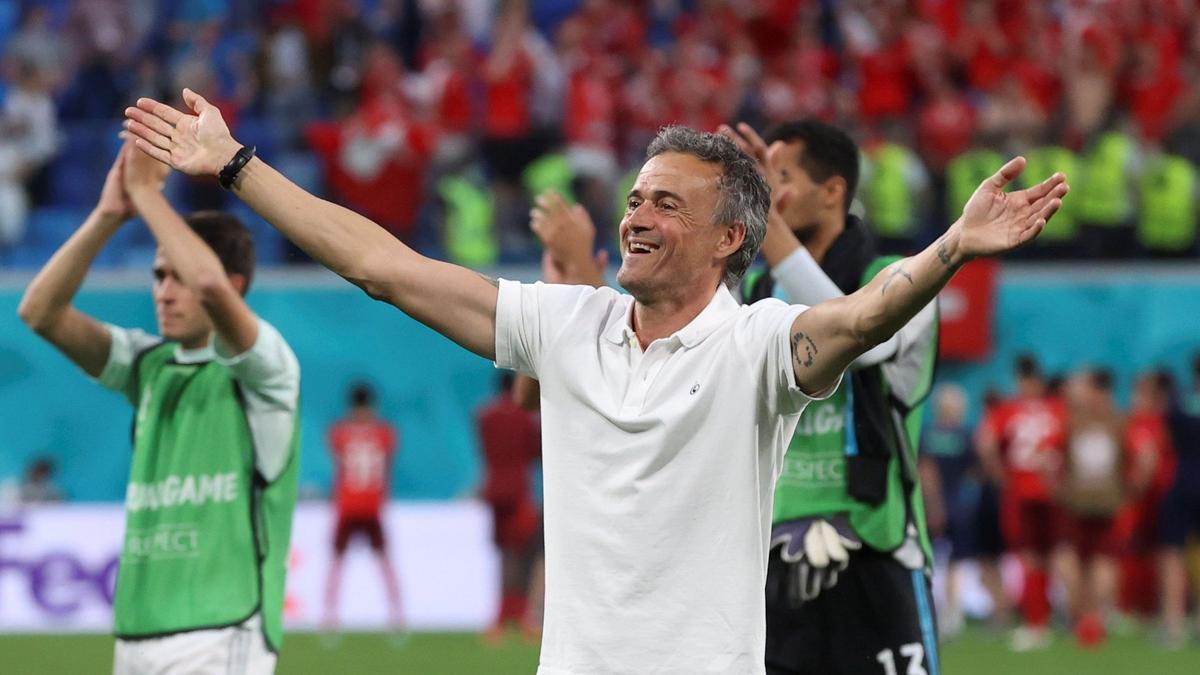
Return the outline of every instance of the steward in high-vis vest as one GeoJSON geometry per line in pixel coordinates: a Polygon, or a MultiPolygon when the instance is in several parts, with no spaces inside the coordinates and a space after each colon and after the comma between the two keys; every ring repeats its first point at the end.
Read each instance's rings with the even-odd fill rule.
{"type": "Polygon", "coordinates": [[[1153,254],[1168,255],[1190,255],[1195,248],[1197,230],[1197,171],[1191,162],[1180,156],[1163,154],[1154,156],[1147,161],[1139,181],[1140,211],[1137,229],[1137,240],[1142,249],[1153,254]]]}
{"type": "Polygon", "coordinates": [[[438,181],[437,190],[444,204],[444,231],[445,243],[450,259],[459,264],[472,267],[486,267],[495,263],[499,254],[494,225],[494,207],[489,193],[464,176],[445,176],[438,181]]]}
{"type": "MultiPolygon", "coordinates": [[[[881,653],[909,659],[929,672],[936,672],[938,656],[929,581],[932,559],[916,470],[916,451],[924,403],[932,384],[937,345],[937,303],[930,303],[891,339],[858,357],[830,397],[813,401],[802,414],[786,454],[774,497],[771,546],[768,560],[766,661],[769,673],[876,672],[881,653]]],[[[795,177],[788,186],[797,192],[774,203],[791,232],[781,234],[770,225],[762,251],[771,270],[752,270],[743,283],[743,300],[749,304],[771,296],[792,303],[812,305],[857,291],[896,258],[880,256],[864,222],[848,213],[859,175],[858,149],[844,132],[817,121],[787,123],[766,133],[773,163],[795,177]]]]}
{"type": "MultiPolygon", "coordinates": [[[[1034,185],[1055,173],[1060,171],[1071,177],[1076,175],[1078,166],[1076,155],[1067,148],[1056,145],[1048,145],[1033,148],[1026,153],[1027,163],[1022,182],[1024,186],[1034,185]]],[[[1042,233],[1036,241],[1035,246],[1042,248],[1064,248],[1075,244],[1079,235],[1079,223],[1076,215],[1078,199],[1070,198],[1063,201],[1063,206],[1045,226],[1042,233]]]]}
{"type": "Polygon", "coordinates": [[[1115,130],[1102,133],[1095,137],[1081,156],[1079,188],[1070,198],[1075,214],[1082,226],[1083,247],[1088,257],[1128,257],[1134,246],[1134,223],[1138,178],[1138,148],[1135,140],[1127,133],[1115,130]]]}
{"type": "Polygon", "coordinates": [[[907,249],[914,243],[921,221],[921,196],[929,181],[921,161],[913,151],[903,145],[889,141],[874,145],[867,151],[863,174],[864,183],[863,198],[865,203],[867,220],[873,232],[883,241],[896,248],[907,249]]]}
{"type": "Polygon", "coordinates": [[[999,152],[985,148],[975,148],[959,154],[946,165],[946,212],[948,221],[952,222],[961,214],[966,203],[979,184],[993,174],[996,168],[1004,163],[1005,159],[999,152]]]}
{"type": "Polygon", "coordinates": [[[126,526],[114,597],[115,673],[272,673],[282,640],[282,615],[286,567],[299,464],[299,364],[278,330],[255,315],[243,299],[254,272],[254,245],[248,230],[236,219],[221,212],[201,212],[182,219],[160,193],[168,168],[127,144],[109,174],[95,210],[32,281],[19,308],[22,319],[102,385],[123,394],[133,406],[132,459],[126,495],[126,526]],[[153,293],[160,338],[98,321],[69,306],[90,263],[125,220],[136,213],[144,220],[157,240],[153,293]]]}

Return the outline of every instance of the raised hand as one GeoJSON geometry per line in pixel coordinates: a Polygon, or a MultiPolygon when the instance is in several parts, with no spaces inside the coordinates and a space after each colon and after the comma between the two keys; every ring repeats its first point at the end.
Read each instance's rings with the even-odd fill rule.
{"type": "Polygon", "coordinates": [[[152,157],[182,172],[194,175],[217,175],[241,147],[232,137],[218,109],[190,89],[183,89],[183,100],[193,114],[184,113],[170,106],[148,98],[139,98],[136,107],[125,108],[125,127],[137,137],[136,147],[152,157]]]}
{"type": "Polygon", "coordinates": [[[122,148],[120,155],[122,160],[123,182],[126,193],[131,194],[138,190],[146,190],[161,191],[170,172],[171,167],[136,149],[133,145],[135,138],[127,131],[120,134],[126,139],[126,143],[122,148]]]}
{"type": "Polygon", "coordinates": [[[543,261],[543,270],[549,283],[603,283],[603,276],[608,260],[607,252],[603,250],[593,254],[596,232],[595,224],[581,205],[571,205],[560,195],[552,190],[546,190],[535,199],[535,207],[530,211],[531,228],[546,249],[543,261]]]}
{"type": "Polygon", "coordinates": [[[782,184],[781,168],[775,160],[770,147],[750,125],[743,122],[738,124],[736,129],[723,124],[718,127],[718,133],[731,139],[738,147],[755,161],[760,171],[772,189],[773,194],[778,186],[782,184]]]}
{"type": "Polygon", "coordinates": [[[734,141],[737,146],[754,160],[758,168],[770,187],[772,208],[775,213],[783,214],[789,202],[795,195],[795,189],[788,184],[779,155],[783,145],[779,141],[768,146],[762,138],[748,123],[738,123],[736,129],[724,124],[718,128],[718,132],[734,141]]]}
{"type": "Polygon", "coordinates": [[[1061,207],[1062,199],[1070,190],[1063,173],[1056,173],[1041,183],[1020,191],[1004,192],[1004,187],[1021,174],[1026,164],[1024,157],[1016,157],[1008,162],[995,174],[982,183],[965,205],[960,221],[959,253],[968,258],[1000,254],[1016,248],[1030,241],[1040,233],[1047,222],[1061,207]]]}
{"type": "Polygon", "coordinates": [[[97,203],[96,212],[105,217],[125,220],[133,214],[134,209],[125,191],[124,182],[124,145],[113,163],[108,172],[97,203]]]}

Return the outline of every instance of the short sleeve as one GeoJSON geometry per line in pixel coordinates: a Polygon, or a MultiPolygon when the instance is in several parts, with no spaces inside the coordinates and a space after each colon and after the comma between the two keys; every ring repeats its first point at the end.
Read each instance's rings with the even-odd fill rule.
{"type": "Polygon", "coordinates": [[[96,381],[106,388],[122,394],[132,402],[136,401],[137,392],[133,390],[136,380],[133,376],[133,367],[140,353],[161,343],[161,339],[137,329],[128,329],[105,323],[104,326],[109,332],[111,339],[110,351],[105,366],[96,381]]]}
{"type": "Polygon", "coordinates": [[[745,311],[751,312],[751,318],[743,328],[742,344],[754,353],[762,353],[761,384],[769,410],[778,414],[793,414],[801,412],[810,400],[828,398],[837,388],[841,377],[823,392],[808,394],[800,386],[796,379],[792,360],[791,341],[791,331],[794,320],[809,308],[803,305],[789,305],[779,301],[769,299],[756,303],[745,311]]]}
{"type": "Polygon", "coordinates": [[[503,279],[499,281],[496,322],[496,366],[536,377],[542,358],[569,320],[580,303],[597,290],[589,286],[566,285],[537,283],[525,284],[503,279]]]}
{"type": "Polygon", "coordinates": [[[299,400],[300,370],[297,358],[278,330],[260,318],[257,340],[251,348],[240,354],[230,355],[221,352],[219,341],[216,350],[216,361],[228,369],[243,391],[256,453],[256,462],[260,472],[269,481],[275,479],[287,465],[299,400]]]}

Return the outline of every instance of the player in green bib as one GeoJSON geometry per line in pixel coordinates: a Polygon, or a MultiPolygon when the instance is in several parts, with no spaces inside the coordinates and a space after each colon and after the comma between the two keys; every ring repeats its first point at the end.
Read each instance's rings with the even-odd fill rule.
{"type": "MultiPolygon", "coordinates": [[[[930,303],[893,337],[857,358],[829,399],[813,402],[801,417],[785,458],[775,492],[767,585],[767,672],[771,673],[938,673],[938,654],[929,578],[932,562],[916,469],[916,452],[923,403],[932,384],[937,342],[937,303],[930,303]]],[[[742,290],[747,303],[774,296],[790,303],[813,305],[855,292],[897,258],[880,256],[862,220],[848,213],[859,177],[859,149],[843,131],[821,122],[806,120],[776,126],[762,140],[745,124],[736,135],[743,148],[759,158],[772,184],[772,213],[762,252],[771,270],[749,274],[742,290]]]]}
{"type": "Polygon", "coordinates": [[[169,168],[126,145],[109,172],[95,210],[30,283],[19,310],[23,320],[103,386],[123,394],[134,407],[132,463],[126,497],[126,529],[114,597],[115,673],[272,673],[281,641],[285,569],[297,483],[299,366],[293,353],[276,329],[256,316],[243,299],[254,272],[254,245],[249,233],[237,219],[219,212],[200,212],[182,219],[160,192],[169,168]],[[135,213],[147,223],[159,246],[154,262],[153,298],[161,338],[99,322],[70,304],[93,260],[111,236],[135,213]]]}

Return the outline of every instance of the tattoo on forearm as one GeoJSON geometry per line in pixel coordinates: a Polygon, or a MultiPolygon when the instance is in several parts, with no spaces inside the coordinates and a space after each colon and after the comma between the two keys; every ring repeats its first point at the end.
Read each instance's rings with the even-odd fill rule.
{"type": "Polygon", "coordinates": [[[951,259],[944,240],[939,240],[938,246],[936,250],[939,259],[945,267],[951,265],[951,259]]]}
{"type": "Polygon", "coordinates": [[[881,295],[886,293],[886,291],[893,281],[898,277],[903,277],[909,282],[910,286],[913,285],[913,279],[910,273],[909,273],[904,269],[903,265],[898,264],[892,269],[891,273],[881,289],[881,295]]]}
{"type": "Polygon", "coordinates": [[[486,281],[494,287],[498,288],[499,284],[497,279],[488,276],[481,273],[477,273],[480,277],[486,281]]]}
{"type": "Polygon", "coordinates": [[[807,334],[798,331],[794,333],[791,340],[792,344],[792,351],[794,362],[797,367],[802,366],[806,368],[811,367],[814,362],[814,358],[818,351],[816,344],[807,334]]]}

